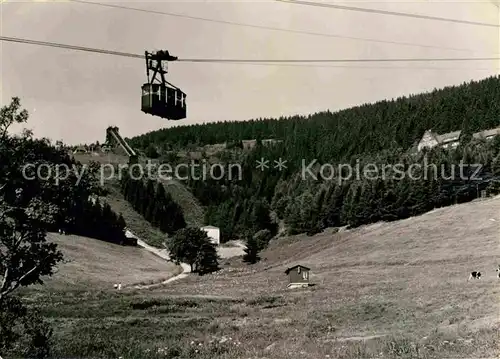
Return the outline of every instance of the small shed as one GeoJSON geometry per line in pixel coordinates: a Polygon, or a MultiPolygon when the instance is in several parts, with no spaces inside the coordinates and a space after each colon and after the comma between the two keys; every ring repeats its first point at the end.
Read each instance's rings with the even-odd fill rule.
{"type": "Polygon", "coordinates": [[[309,276],[310,268],[300,265],[296,265],[292,267],[285,270],[285,274],[289,276],[289,281],[288,288],[307,287],[309,286],[309,276]]]}
{"type": "Polygon", "coordinates": [[[211,242],[218,246],[219,244],[220,246],[220,229],[217,227],[208,225],[208,226],[201,227],[200,229],[206,232],[208,237],[210,238],[211,242]]]}

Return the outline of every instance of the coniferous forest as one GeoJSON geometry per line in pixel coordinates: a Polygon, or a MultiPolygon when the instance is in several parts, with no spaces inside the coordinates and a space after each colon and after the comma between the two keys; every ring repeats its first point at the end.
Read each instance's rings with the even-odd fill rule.
{"type": "Polygon", "coordinates": [[[121,181],[121,189],[125,199],[133,206],[134,210],[141,214],[147,221],[165,233],[172,234],[182,228],[186,227],[186,224],[181,207],[173,200],[170,194],[166,192],[163,185],[150,179],[145,184],[143,180],[131,178],[129,174],[125,171],[121,181]]]}
{"type": "Polygon", "coordinates": [[[123,216],[112,211],[110,205],[106,203],[102,204],[98,200],[94,201],[83,201],[81,206],[76,206],[71,210],[72,220],[61,226],[67,232],[118,244],[126,244],[127,240],[124,234],[126,224],[123,216]]]}
{"type": "Polygon", "coordinates": [[[151,146],[158,150],[160,161],[169,162],[173,151],[227,142],[226,150],[218,156],[218,164],[240,163],[242,168],[241,179],[201,180],[191,179],[184,181],[206,209],[206,222],[221,227],[222,235],[227,239],[245,236],[262,229],[277,230],[276,223],[282,220],[290,233],[306,232],[314,233],[326,227],[347,225],[357,226],[382,220],[396,220],[420,214],[435,208],[472,200],[485,193],[494,194],[499,186],[497,180],[500,173],[500,141],[471,140],[471,134],[478,131],[498,127],[500,123],[500,77],[491,77],[481,81],[475,81],[422,94],[359,106],[336,112],[326,111],[307,116],[183,126],[151,132],[129,140],[132,146],[143,151],[151,151],[151,146]],[[436,148],[416,153],[415,146],[428,128],[439,134],[462,130],[460,145],[455,149],[436,148]],[[377,175],[354,177],[340,179],[338,171],[332,176],[320,167],[328,163],[335,170],[342,164],[348,164],[353,168],[375,168],[377,175]],[[241,140],[257,139],[257,145],[250,151],[241,150],[241,140]],[[263,171],[256,168],[256,162],[262,158],[269,160],[270,169],[263,171]],[[273,168],[273,160],[286,159],[286,169],[279,171],[273,168]],[[282,141],[271,145],[263,145],[261,140],[271,138],[282,141]],[[316,163],[304,174],[304,170],[314,159],[316,163]],[[381,172],[384,167],[389,167],[389,172],[381,172]]]}

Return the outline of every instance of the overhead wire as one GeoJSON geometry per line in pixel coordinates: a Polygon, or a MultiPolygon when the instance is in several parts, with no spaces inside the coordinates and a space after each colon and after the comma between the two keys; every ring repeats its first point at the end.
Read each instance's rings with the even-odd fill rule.
{"type": "Polygon", "coordinates": [[[91,48],[80,46],[71,45],[42,41],[12,37],[0,36],[0,41],[29,44],[43,46],[60,48],[72,50],[82,51],[112,55],[120,56],[125,57],[145,59],[144,55],[135,54],[123,52],[108,50],[91,48]]]}
{"type": "Polygon", "coordinates": [[[397,12],[384,10],[372,9],[326,3],[312,2],[308,1],[296,0],[274,0],[276,1],[285,3],[319,7],[337,9],[351,11],[363,12],[375,14],[395,16],[415,18],[420,19],[455,23],[480,26],[499,28],[500,26],[499,24],[488,23],[471,21],[448,18],[424,15],[412,13],[397,12]]]}
{"type": "MultiPolygon", "coordinates": [[[[309,66],[299,64],[324,63],[363,62],[361,63],[380,62],[420,62],[455,61],[477,61],[500,60],[500,57],[492,58],[435,58],[431,59],[427,58],[389,59],[316,59],[289,60],[281,59],[210,59],[188,58],[179,58],[174,62],[208,63],[241,64],[252,64],[280,66],[309,66]]],[[[111,50],[101,49],[42,41],[12,37],[0,36],[0,41],[19,43],[51,47],[102,54],[126,57],[130,58],[145,59],[145,55],[111,50]]],[[[345,66],[345,68],[361,68],[359,67],[345,66]]],[[[317,65],[308,65],[312,67],[318,67],[317,65]]],[[[445,69],[438,67],[434,69],[445,69]]],[[[329,68],[334,66],[325,66],[329,68]]],[[[480,69],[484,71],[489,69],[480,69]]],[[[386,67],[378,67],[381,68],[388,68],[386,67]]]]}
{"type": "Polygon", "coordinates": [[[258,29],[275,31],[321,37],[332,38],[337,38],[351,40],[386,44],[404,46],[439,49],[474,53],[472,49],[444,46],[431,45],[385,40],[351,36],[316,32],[283,28],[270,26],[250,24],[224,20],[220,20],[194,16],[162,11],[145,9],[120,5],[108,4],[100,2],[77,0],[66,0],[70,2],[119,9],[168,16],[183,18],[193,20],[197,20],[215,23],[258,29]]]}
{"type": "Polygon", "coordinates": [[[460,71],[467,70],[494,71],[500,70],[500,68],[493,68],[461,67],[456,67],[452,68],[448,67],[433,67],[411,66],[370,66],[334,65],[318,65],[304,64],[282,63],[274,64],[276,63],[262,63],[240,62],[227,62],[226,64],[232,64],[236,65],[245,64],[259,66],[271,66],[286,67],[290,67],[323,68],[331,68],[354,69],[375,69],[398,70],[398,69],[405,70],[413,69],[424,70],[456,70],[460,71]]]}
{"type": "Polygon", "coordinates": [[[369,62],[437,62],[460,61],[493,61],[500,60],[500,57],[478,57],[474,58],[384,58],[362,59],[352,59],[347,58],[343,59],[295,59],[291,60],[287,59],[271,59],[267,60],[259,59],[208,59],[186,58],[180,58],[176,61],[199,63],[341,63],[346,62],[351,63],[362,62],[360,63],[369,62]]]}

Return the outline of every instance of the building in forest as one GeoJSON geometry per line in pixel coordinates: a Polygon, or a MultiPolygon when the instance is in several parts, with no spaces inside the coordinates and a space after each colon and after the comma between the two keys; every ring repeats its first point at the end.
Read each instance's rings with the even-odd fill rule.
{"type": "Polygon", "coordinates": [[[208,226],[201,227],[200,229],[206,232],[208,236],[212,243],[216,245],[220,245],[220,229],[217,227],[208,225],[208,226]]]}
{"type": "Polygon", "coordinates": [[[418,144],[418,151],[420,151],[424,148],[432,148],[438,146],[445,148],[454,148],[458,146],[461,133],[461,131],[458,131],[447,133],[440,135],[436,133],[431,130],[427,130],[421,139],[418,144]]]}
{"type": "Polygon", "coordinates": [[[476,133],[473,134],[473,138],[476,139],[481,139],[490,140],[494,138],[495,136],[500,135],[500,127],[498,127],[496,128],[487,130],[476,133]]]}
{"type": "MultiPolygon", "coordinates": [[[[438,146],[445,148],[456,148],[460,143],[460,137],[463,131],[456,131],[440,135],[436,133],[431,130],[427,130],[422,137],[418,144],[417,148],[419,152],[426,148],[432,148],[438,146]]],[[[495,128],[482,131],[473,134],[472,138],[477,140],[481,139],[488,140],[493,139],[495,136],[500,135],[500,127],[495,128]]]]}

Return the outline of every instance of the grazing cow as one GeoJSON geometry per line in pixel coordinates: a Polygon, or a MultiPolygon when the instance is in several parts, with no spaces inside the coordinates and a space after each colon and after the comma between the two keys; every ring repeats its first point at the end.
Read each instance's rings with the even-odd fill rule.
{"type": "Polygon", "coordinates": [[[472,279],[480,279],[481,275],[481,273],[482,272],[474,271],[470,273],[469,280],[472,279]]]}
{"type": "Polygon", "coordinates": [[[500,279],[500,264],[496,270],[498,279],[499,277],[500,279]]]}
{"type": "Polygon", "coordinates": [[[122,284],[120,283],[116,284],[114,284],[114,288],[118,290],[121,290],[122,286],[122,284]]]}

